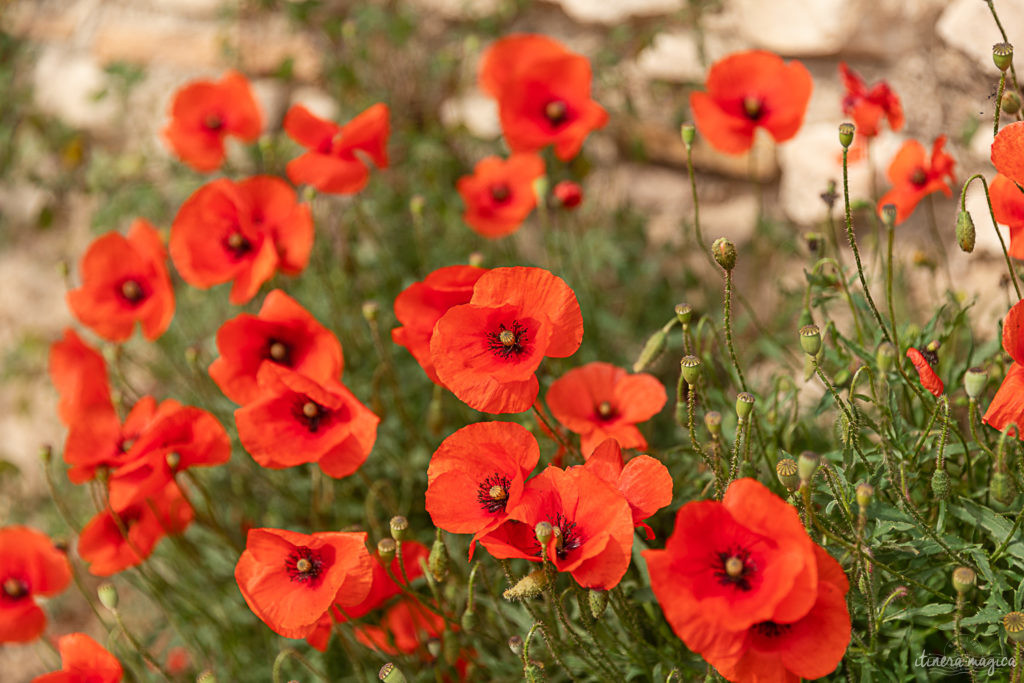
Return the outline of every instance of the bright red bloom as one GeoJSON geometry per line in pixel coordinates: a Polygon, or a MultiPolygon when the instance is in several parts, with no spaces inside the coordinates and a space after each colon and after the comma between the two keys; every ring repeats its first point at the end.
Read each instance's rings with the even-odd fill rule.
{"type": "Polygon", "coordinates": [[[176,269],[190,285],[202,289],[233,280],[230,300],[234,305],[250,301],[262,284],[278,270],[291,275],[301,272],[307,264],[315,235],[309,205],[297,203],[295,191],[284,181],[272,176],[255,176],[237,183],[223,177],[201,187],[181,206],[171,228],[170,253],[176,269]]]}
{"type": "Polygon", "coordinates": [[[441,637],[445,630],[445,622],[441,616],[427,610],[410,599],[405,599],[386,612],[379,626],[360,626],[355,631],[356,639],[365,646],[389,655],[412,654],[423,648],[426,655],[425,646],[428,640],[441,637]]]}
{"type": "Polygon", "coordinates": [[[783,142],[795,136],[801,126],[811,94],[813,84],[810,72],[798,61],[785,62],[777,55],[768,51],[753,50],[732,54],[712,64],[706,83],[706,92],[695,92],[690,95],[690,104],[696,125],[700,132],[716,150],[729,154],[740,154],[752,148],[756,128],[761,127],[768,131],[776,142],[783,142]]]}
{"type": "Polygon", "coordinates": [[[469,303],[475,283],[487,270],[479,267],[458,265],[442,268],[432,272],[421,282],[416,282],[405,289],[396,297],[394,305],[395,317],[403,326],[392,330],[392,338],[395,343],[406,348],[413,356],[433,382],[440,384],[430,354],[430,342],[436,322],[453,306],[469,303]]]}
{"type": "Polygon", "coordinates": [[[81,531],[78,543],[78,551],[82,559],[90,564],[89,572],[97,576],[109,576],[142,563],[153,551],[162,538],[169,534],[180,534],[188,527],[195,515],[192,508],[182,494],[176,483],[169,481],[162,488],[140,500],[131,501],[125,505],[108,509],[97,514],[81,531]],[[118,525],[118,518],[127,532],[127,539],[118,525]]]}
{"type": "Polygon", "coordinates": [[[579,207],[583,200],[583,194],[582,189],[578,183],[572,181],[564,180],[555,185],[552,192],[555,199],[562,208],[571,210],[579,207]]]}
{"type": "Polygon", "coordinates": [[[653,540],[653,530],[642,521],[671,503],[673,486],[672,477],[663,463],[647,455],[638,455],[624,465],[619,444],[613,439],[607,439],[596,447],[583,467],[620,492],[629,505],[634,526],[644,529],[647,540],[653,540]]]}
{"type": "Polygon", "coordinates": [[[880,216],[883,207],[889,204],[895,205],[897,210],[896,224],[902,223],[925,196],[940,190],[948,197],[952,195],[951,184],[954,180],[953,169],[956,160],[944,151],[946,136],[939,136],[934,143],[930,160],[926,160],[926,150],[917,140],[909,140],[904,143],[888,168],[887,176],[893,186],[879,201],[877,206],[880,216]]]}
{"type": "Polygon", "coordinates": [[[224,138],[229,134],[246,141],[253,141],[259,136],[262,126],[262,115],[247,80],[239,72],[231,70],[226,73],[220,81],[194,81],[176,92],[170,109],[171,121],[163,132],[165,140],[182,161],[199,172],[211,172],[220,167],[225,157],[224,138]]]}
{"type": "Polygon", "coordinates": [[[722,501],[699,501],[688,503],[678,511],[675,528],[664,550],[645,550],[652,588],[674,632],[693,650],[708,658],[738,657],[742,652],[743,640],[736,636],[761,623],[790,624],[808,615],[817,599],[819,578],[814,547],[803,526],[795,509],[754,479],[739,479],[730,485],[722,501]]]}
{"type": "Polygon", "coordinates": [[[492,44],[483,55],[479,75],[479,86],[497,100],[500,120],[506,141],[513,152],[534,152],[553,144],[557,157],[565,162],[577,155],[587,135],[593,130],[604,127],[608,120],[608,113],[591,98],[591,68],[587,58],[567,50],[560,43],[542,35],[522,34],[504,37],[492,44]]]}
{"type": "Polygon", "coordinates": [[[1008,254],[1014,258],[1024,260],[1024,192],[1012,180],[1001,174],[997,174],[989,186],[990,198],[995,219],[998,223],[1008,226],[1010,235],[1009,240],[1008,254]]]}
{"type": "Polygon", "coordinates": [[[281,290],[272,290],[266,297],[258,315],[243,314],[223,324],[217,334],[217,346],[221,355],[209,366],[209,374],[229,399],[242,406],[256,399],[260,393],[257,382],[258,371],[265,364],[274,364],[291,369],[313,379],[323,381],[340,377],[343,367],[342,348],[335,335],[322,325],[304,308],[281,290]]]}
{"type": "Polygon", "coordinates": [[[339,478],[353,474],[366,459],[373,447],[379,418],[361,403],[346,387],[336,380],[327,380],[321,383],[278,365],[266,364],[260,372],[260,397],[235,411],[239,440],[260,466],[276,469],[314,462],[329,476],[339,478]]]}
{"type": "Polygon", "coordinates": [[[95,419],[97,415],[110,414],[117,419],[111,398],[105,361],[101,354],[83,342],[73,328],[66,328],[62,339],[51,345],[49,357],[49,371],[52,383],[59,393],[58,413],[61,420],[67,426],[86,419],[95,419]]]}
{"type": "Polygon", "coordinates": [[[166,265],[166,252],[156,229],[144,219],[137,219],[132,225],[126,238],[117,232],[108,233],[92,242],[81,261],[80,270],[82,286],[67,293],[67,304],[76,318],[100,336],[111,341],[124,341],[132,335],[136,322],[140,323],[145,337],[152,340],[162,335],[169,326],[175,310],[174,294],[166,265]]]}
{"type": "Polygon", "coordinates": [[[518,505],[522,497],[526,480],[538,463],[540,452],[538,444],[530,432],[518,424],[503,422],[482,422],[468,425],[446,438],[432,456],[428,471],[428,487],[426,493],[426,508],[435,526],[448,532],[473,534],[468,555],[472,559],[476,541],[496,529],[509,518],[507,510],[518,505]]]}
{"type": "Polygon", "coordinates": [[[549,522],[555,530],[547,548],[547,555],[559,572],[569,572],[582,587],[607,590],[617,585],[629,567],[633,537],[633,517],[626,499],[596,475],[580,466],[564,470],[550,466],[528,481],[519,505],[508,509],[510,520],[480,541],[498,559],[519,558],[541,561],[540,547],[535,535],[535,526],[542,521],[549,522]]]}
{"type": "Polygon", "coordinates": [[[581,435],[581,451],[585,459],[599,443],[610,437],[616,439],[622,448],[645,449],[648,443],[635,425],[651,418],[663,408],[667,399],[665,388],[654,376],[644,373],[631,375],[625,370],[603,362],[593,362],[568,372],[553,382],[547,394],[547,405],[556,419],[569,430],[581,435]]]}
{"type": "Polygon", "coordinates": [[[354,194],[363,189],[368,182],[369,172],[366,162],[356,153],[368,156],[379,169],[388,168],[387,143],[390,130],[388,106],[378,102],[343,126],[317,117],[301,105],[293,105],[286,114],[283,126],[289,136],[309,151],[288,163],[286,168],[288,176],[296,185],[308,184],[325,193],[338,194],[354,194]]]}
{"type": "Polygon", "coordinates": [[[842,112],[853,119],[858,135],[866,137],[874,137],[878,135],[882,118],[886,118],[892,131],[898,131],[904,126],[904,116],[900,100],[884,80],[874,84],[869,88],[858,74],[848,67],[845,62],[840,62],[839,69],[846,93],[842,101],[842,112]]]}
{"type": "Polygon", "coordinates": [[[991,147],[991,160],[997,171],[1019,185],[1024,186],[1024,122],[1018,121],[1003,127],[996,136],[991,147]]]}
{"type": "Polygon", "coordinates": [[[326,532],[306,535],[285,530],[265,528],[248,531],[246,548],[236,565],[235,577],[242,595],[252,611],[276,633],[289,638],[304,638],[314,630],[319,620],[333,604],[345,606],[358,604],[365,599],[370,589],[372,572],[372,561],[365,546],[366,533],[326,532]]]}
{"type": "Polygon", "coordinates": [[[535,401],[540,388],[534,373],[545,356],[564,357],[572,355],[579,348],[583,333],[581,312],[575,294],[563,280],[543,269],[524,267],[490,269],[476,282],[470,303],[450,308],[437,322],[430,343],[431,358],[441,382],[470,407],[484,412],[509,413],[526,411],[535,401]]]}
{"type": "Polygon", "coordinates": [[[919,376],[920,381],[923,387],[937,397],[943,393],[944,389],[944,384],[932,368],[928,361],[918,349],[912,347],[907,350],[906,355],[911,361],[915,368],[919,376]]]}
{"type": "Polygon", "coordinates": [[[57,549],[45,534],[23,526],[0,527],[0,643],[13,642],[29,642],[41,635],[46,626],[46,615],[35,602],[34,597],[55,595],[63,591],[71,581],[71,569],[65,553],[57,549]]]}
{"type": "Polygon", "coordinates": [[[1010,425],[1017,425],[1017,435],[1021,434],[1021,428],[1024,424],[1024,302],[1019,302],[1010,309],[1003,321],[1002,344],[1005,351],[1010,355],[1014,362],[992,400],[982,419],[984,423],[1000,431],[1004,431],[1010,425]]]}
{"type": "Polygon", "coordinates": [[[121,663],[96,641],[84,633],[73,633],[61,637],[58,641],[58,649],[61,655],[62,667],[60,671],[39,676],[33,679],[32,683],[120,683],[123,673],[121,663]]]}
{"type": "Polygon", "coordinates": [[[457,181],[457,188],[466,206],[463,219],[478,234],[491,238],[501,237],[515,232],[537,204],[537,198],[532,184],[545,173],[543,160],[537,154],[514,154],[506,161],[496,156],[487,157],[477,164],[472,175],[464,176],[457,181]]]}

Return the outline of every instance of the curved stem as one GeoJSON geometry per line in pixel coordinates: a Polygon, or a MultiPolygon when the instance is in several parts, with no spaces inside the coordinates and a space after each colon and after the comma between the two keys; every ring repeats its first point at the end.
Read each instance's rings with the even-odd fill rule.
{"type": "Polygon", "coordinates": [[[1019,300],[1023,298],[1016,274],[1011,262],[1006,245],[997,223],[991,201],[990,193],[987,182],[983,175],[979,174],[974,174],[967,179],[962,188],[960,202],[960,211],[966,211],[965,201],[967,189],[972,182],[976,179],[980,179],[983,185],[984,192],[989,212],[993,227],[997,234],[1004,257],[1005,262],[1010,274],[1012,283],[1019,300]]]}
{"type": "Polygon", "coordinates": [[[308,660],[295,650],[287,648],[280,651],[273,663],[272,676],[273,683],[282,683],[282,670],[284,663],[289,657],[294,659],[301,663],[304,667],[320,679],[326,681],[328,680],[327,675],[312,665],[308,660]]]}

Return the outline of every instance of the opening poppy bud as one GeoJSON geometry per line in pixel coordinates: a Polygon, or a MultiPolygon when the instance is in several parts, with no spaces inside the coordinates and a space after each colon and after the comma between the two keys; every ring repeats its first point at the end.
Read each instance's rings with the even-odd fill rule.
{"type": "Polygon", "coordinates": [[[510,649],[515,655],[519,656],[522,654],[523,644],[523,639],[518,636],[513,636],[508,639],[508,645],[510,649]]]}
{"type": "Polygon", "coordinates": [[[436,581],[441,582],[447,576],[450,560],[447,548],[441,536],[440,530],[438,530],[430,551],[428,558],[428,568],[436,581]]]}
{"type": "Polygon", "coordinates": [[[947,472],[943,469],[939,468],[932,474],[931,485],[933,493],[937,500],[945,500],[949,497],[950,489],[950,480],[947,472]]]}
{"type": "Polygon", "coordinates": [[[392,538],[385,538],[378,541],[377,548],[378,556],[385,565],[389,565],[396,555],[397,549],[397,542],[392,538]]]}
{"type": "Polygon", "coordinates": [[[957,217],[956,229],[957,240],[961,250],[967,253],[973,252],[976,240],[976,232],[974,223],[970,213],[966,210],[960,210],[957,217]]]}
{"type": "Polygon", "coordinates": [[[216,676],[214,672],[208,670],[201,673],[197,679],[196,683],[216,683],[217,681],[216,676]]]}
{"type": "Polygon", "coordinates": [[[388,662],[381,667],[378,673],[379,680],[388,683],[406,683],[407,679],[399,668],[393,662],[388,662]]]}
{"type": "Polygon", "coordinates": [[[952,583],[954,588],[961,596],[968,592],[976,583],[976,574],[974,570],[968,567],[956,567],[952,574],[952,583]]]}
{"type": "Polygon", "coordinates": [[[796,462],[790,458],[781,458],[776,465],[776,472],[779,479],[783,486],[791,492],[795,492],[799,488],[800,480],[798,473],[798,467],[796,462]]]}
{"type": "Polygon", "coordinates": [[[895,224],[897,213],[897,207],[893,204],[885,204],[882,208],[882,218],[885,225],[891,229],[895,224]]]}
{"type": "Polygon", "coordinates": [[[1015,493],[1012,481],[1005,471],[997,471],[992,474],[990,485],[992,495],[1000,502],[1004,504],[1009,504],[1013,500],[1015,493]]]}
{"type": "Polygon", "coordinates": [[[591,589],[588,594],[588,599],[590,611],[594,619],[599,619],[603,614],[607,606],[609,598],[607,590],[591,589]]]}
{"type": "Polygon", "coordinates": [[[673,308],[678,320],[683,326],[687,326],[691,322],[693,309],[689,304],[683,303],[679,303],[673,308]]]}
{"type": "Polygon", "coordinates": [[[813,477],[818,467],[820,461],[820,457],[817,453],[810,451],[803,451],[797,458],[798,473],[801,484],[808,483],[813,477]]]}
{"type": "Polygon", "coordinates": [[[632,367],[634,372],[641,372],[651,365],[661,354],[665,350],[668,332],[672,324],[661,328],[650,336],[646,342],[640,354],[632,367]]]}
{"type": "Polygon", "coordinates": [[[712,246],[712,253],[715,260],[724,270],[730,271],[735,267],[737,256],[737,252],[734,243],[723,237],[716,239],[712,246]]]}
{"type": "Polygon", "coordinates": [[[889,342],[883,342],[878,348],[876,352],[876,362],[880,371],[884,373],[888,372],[892,369],[896,356],[896,351],[894,346],[889,342]]]}
{"type": "Polygon", "coordinates": [[[175,471],[180,463],[180,455],[176,452],[169,452],[165,457],[165,461],[170,470],[175,471]]]}
{"type": "Polygon", "coordinates": [[[806,354],[810,356],[816,356],[821,349],[821,337],[819,328],[814,324],[802,326],[799,330],[799,339],[801,347],[806,354]]]}
{"type": "Polygon", "coordinates": [[[752,411],[755,400],[754,395],[747,392],[742,392],[737,396],[736,403],[736,412],[739,419],[742,420],[746,419],[752,411]]]}
{"type": "Polygon", "coordinates": [[[1024,642],[1024,613],[1015,611],[1006,614],[1003,618],[1003,624],[1009,638],[1017,643],[1024,642]]]}
{"type": "Polygon", "coordinates": [[[681,359],[681,370],[683,379],[688,385],[693,386],[697,383],[701,375],[701,362],[696,356],[688,355],[681,359]]]}
{"type": "Polygon", "coordinates": [[[688,150],[691,148],[695,138],[696,129],[694,123],[689,121],[682,124],[680,130],[682,141],[688,150]]]}
{"type": "Polygon", "coordinates": [[[1013,47],[1011,43],[1002,42],[993,45],[992,51],[994,63],[999,70],[1005,72],[1010,68],[1013,58],[1013,47]]]}
{"type": "Polygon", "coordinates": [[[1001,107],[1003,112],[1011,115],[1015,115],[1021,110],[1022,104],[1020,96],[1015,91],[1005,91],[1001,101],[1001,107]]]}
{"type": "Polygon", "coordinates": [[[549,522],[541,521],[535,527],[535,536],[539,543],[545,548],[553,535],[553,527],[549,522]]]}
{"type": "Polygon", "coordinates": [[[981,367],[973,367],[968,369],[965,374],[964,381],[965,390],[969,398],[973,400],[978,398],[984,390],[986,386],[988,378],[987,371],[981,367]]]}
{"type": "Polygon", "coordinates": [[[464,630],[469,631],[474,630],[477,622],[474,610],[467,609],[463,614],[461,618],[461,625],[464,630]]]}
{"type": "Polygon", "coordinates": [[[721,432],[722,415],[716,411],[710,411],[704,415],[705,426],[713,438],[717,438],[721,432]]]}
{"type": "Polygon", "coordinates": [[[547,584],[547,576],[544,568],[538,568],[525,576],[521,579],[513,586],[504,591],[503,596],[506,600],[525,600],[534,598],[540,595],[547,584]]]}
{"type": "Polygon", "coordinates": [[[367,301],[362,304],[362,315],[367,322],[373,322],[377,320],[379,312],[379,305],[373,301],[367,301]]]}
{"type": "Polygon", "coordinates": [[[403,541],[406,537],[409,523],[406,517],[402,516],[393,516],[390,521],[390,531],[393,539],[398,542],[403,541]]]}
{"type": "Polygon", "coordinates": [[[855,494],[860,513],[865,514],[873,499],[874,489],[870,484],[863,482],[856,487],[855,494]]]}
{"type": "Polygon", "coordinates": [[[569,210],[579,207],[583,199],[583,194],[582,189],[578,183],[566,180],[556,184],[552,191],[554,197],[560,207],[569,210]]]}
{"type": "Polygon", "coordinates": [[[845,122],[840,124],[838,129],[839,133],[839,141],[844,148],[848,148],[852,143],[854,138],[855,128],[854,124],[849,122],[845,122]]]}
{"type": "Polygon", "coordinates": [[[109,610],[114,611],[117,609],[119,600],[117,589],[112,583],[104,582],[98,587],[97,592],[101,604],[109,610]]]}

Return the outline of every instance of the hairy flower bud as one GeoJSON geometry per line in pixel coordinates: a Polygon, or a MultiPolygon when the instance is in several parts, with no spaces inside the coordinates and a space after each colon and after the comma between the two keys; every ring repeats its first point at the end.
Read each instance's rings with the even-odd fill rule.
{"type": "Polygon", "coordinates": [[[977,399],[984,390],[987,383],[988,377],[987,371],[981,367],[972,367],[967,370],[964,377],[964,384],[966,393],[970,399],[977,399]]]}
{"type": "Polygon", "coordinates": [[[866,482],[861,482],[856,488],[855,494],[860,513],[865,514],[873,499],[874,493],[874,488],[866,482]]]}
{"type": "Polygon", "coordinates": [[[632,366],[633,372],[642,372],[654,362],[659,357],[666,347],[667,336],[672,324],[664,326],[652,334],[646,342],[637,359],[632,366]]]}
{"type": "Polygon", "coordinates": [[[438,531],[428,556],[428,568],[432,576],[439,582],[443,581],[448,574],[450,559],[447,548],[439,531],[438,531]]]}
{"type": "Polygon", "coordinates": [[[889,372],[892,368],[896,358],[896,348],[889,342],[884,342],[877,347],[876,356],[876,362],[881,372],[884,373],[889,372]]]}
{"type": "Polygon", "coordinates": [[[965,209],[958,213],[956,224],[956,234],[958,243],[962,251],[969,253],[973,252],[976,240],[976,229],[972,218],[969,212],[965,209]]]}
{"type": "Polygon", "coordinates": [[[712,246],[712,253],[715,260],[725,271],[731,271],[735,267],[737,256],[736,248],[733,242],[724,237],[717,238],[712,246]]]}
{"type": "Polygon", "coordinates": [[[934,496],[938,500],[944,500],[948,499],[950,492],[950,479],[947,472],[944,469],[940,468],[933,473],[931,480],[931,485],[934,496]]]}
{"type": "Polygon", "coordinates": [[[1006,472],[996,470],[992,475],[990,485],[992,496],[1001,503],[1008,504],[1013,501],[1015,493],[1012,481],[1006,472]]]}
{"type": "Polygon", "coordinates": [[[507,589],[503,593],[503,597],[507,600],[526,600],[539,596],[547,584],[547,576],[543,567],[532,571],[521,579],[513,586],[507,589]]]}
{"type": "Polygon", "coordinates": [[[607,606],[609,598],[607,590],[591,589],[588,594],[588,599],[590,611],[594,619],[599,619],[603,614],[607,606]]]}

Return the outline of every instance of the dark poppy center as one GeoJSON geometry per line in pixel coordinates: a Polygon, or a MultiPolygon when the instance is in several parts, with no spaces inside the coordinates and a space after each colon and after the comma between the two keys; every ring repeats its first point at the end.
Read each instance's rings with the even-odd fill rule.
{"type": "Polygon", "coordinates": [[[224,126],[224,122],[221,117],[215,114],[210,114],[204,120],[204,126],[209,130],[215,132],[220,131],[224,126]]]}
{"type": "Polygon", "coordinates": [[[305,426],[310,433],[316,433],[323,423],[330,415],[330,411],[326,408],[308,397],[302,396],[296,403],[296,407],[294,414],[297,420],[305,426]]]}
{"type": "Polygon", "coordinates": [[[508,185],[504,183],[501,183],[490,186],[490,196],[495,203],[505,203],[511,199],[511,191],[508,185]]]}
{"type": "Polygon", "coordinates": [[[544,108],[544,116],[552,126],[556,127],[562,125],[568,121],[568,104],[564,100],[558,99],[548,101],[544,108]]]}
{"type": "Polygon", "coordinates": [[[284,365],[291,365],[290,354],[291,356],[291,350],[287,344],[275,339],[270,339],[264,356],[277,363],[284,365]]]}
{"type": "Polygon", "coordinates": [[[596,408],[599,419],[607,421],[617,416],[617,412],[609,401],[601,401],[596,408]]]}
{"type": "Polygon", "coordinates": [[[563,515],[559,513],[552,522],[553,534],[556,540],[556,554],[559,560],[565,560],[569,553],[582,545],[583,540],[575,522],[570,521],[563,515]]]}
{"type": "Polygon", "coordinates": [[[509,478],[495,471],[493,475],[489,476],[478,485],[477,500],[483,510],[492,514],[505,511],[511,482],[509,478]]]}
{"type": "Polygon", "coordinates": [[[927,175],[923,168],[917,167],[913,173],[910,178],[910,182],[917,187],[923,187],[927,180],[927,175]]]}
{"type": "Polygon", "coordinates": [[[286,571],[292,581],[303,583],[311,583],[317,580],[325,570],[325,563],[321,554],[311,548],[299,547],[288,555],[285,563],[286,571]]]}
{"type": "Polygon", "coordinates": [[[19,600],[28,597],[29,593],[29,586],[24,580],[13,577],[8,577],[2,584],[3,595],[10,600],[19,600]]]}
{"type": "Polygon", "coordinates": [[[743,99],[743,107],[745,115],[752,121],[758,121],[763,115],[763,102],[758,98],[750,96],[743,99]]]}
{"type": "Polygon", "coordinates": [[[224,245],[231,253],[236,258],[241,258],[246,254],[252,250],[252,245],[246,237],[236,230],[229,235],[224,241],[224,245]]]}
{"type": "Polygon", "coordinates": [[[751,577],[758,569],[747,550],[734,548],[717,553],[713,562],[713,571],[720,584],[727,586],[731,585],[745,592],[751,590],[751,577]]]}
{"type": "Polygon", "coordinates": [[[144,297],[144,291],[139,282],[133,279],[127,279],[121,283],[120,290],[121,297],[131,304],[138,304],[144,297]]]}
{"type": "Polygon", "coordinates": [[[761,635],[768,638],[776,638],[784,635],[790,630],[791,626],[790,624],[780,624],[770,621],[765,621],[754,625],[753,627],[761,635]]]}
{"type": "Polygon", "coordinates": [[[498,331],[487,333],[488,347],[498,356],[505,359],[522,354],[526,351],[525,345],[528,341],[528,335],[526,327],[514,319],[510,328],[500,323],[498,331]]]}

